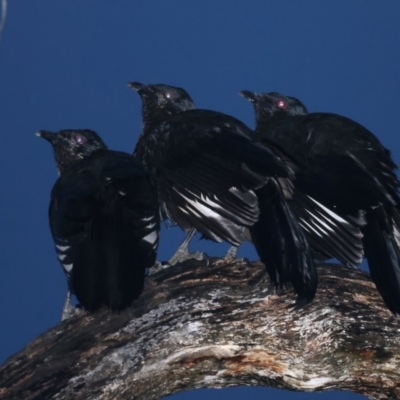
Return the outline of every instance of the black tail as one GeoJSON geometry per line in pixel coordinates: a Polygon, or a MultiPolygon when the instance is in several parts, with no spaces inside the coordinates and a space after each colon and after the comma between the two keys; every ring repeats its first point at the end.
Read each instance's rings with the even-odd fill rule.
{"type": "Polygon", "coordinates": [[[363,242],[365,254],[368,260],[371,276],[387,307],[395,314],[400,315],[400,250],[394,234],[393,218],[392,214],[394,210],[386,207],[381,206],[367,212],[367,224],[362,230],[364,234],[363,242]]]}
{"type": "Polygon", "coordinates": [[[71,281],[73,292],[82,306],[90,312],[94,312],[106,303],[107,283],[106,255],[105,248],[99,245],[102,241],[102,222],[94,218],[89,223],[88,228],[83,240],[79,241],[74,247],[75,249],[74,264],[72,272],[71,281]]]}
{"type": "Polygon", "coordinates": [[[276,180],[272,179],[269,183],[256,192],[259,200],[260,216],[258,222],[251,227],[250,231],[254,245],[272,280],[278,287],[282,287],[286,282],[291,282],[300,298],[312,300],[315,295],[317,286],[317,274],[311,251],[302,229],[283,197],[279,186],[276,180]]]}
{"type": "Polygon", "coordinates": [[[111,212],[107,214],[98,212],[93,218],[85,239],[79,244],[79,250],[76,255],[72,275],[72,287],[78,300],[86,310],[93,312],[105,305],[113,311],[120,311],[130,306],[134,299],[138,298],[142,290],[145,277],[146,261],[143,248],[135,234],[135,228],[125,216],[122,202],[117,204],[111,212]]]}

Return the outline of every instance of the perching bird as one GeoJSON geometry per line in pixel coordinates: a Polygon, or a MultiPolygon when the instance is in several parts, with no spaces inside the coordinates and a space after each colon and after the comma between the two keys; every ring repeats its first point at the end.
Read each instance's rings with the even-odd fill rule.
{"type": "Polygon", "coordinates": [[[301,229],[286,203],[276,178],[290,180],[293,175],[292,169],[283,159],[281,154],[272,147],[262,145],[251,139],[253,132],[245,125],[233,117],[215,111],[195,109],[194,104],[187,92],[182,89],[164,85],[145,85],[135,82],[129,85],[138,91],[143,101],[143,130],[134,153],[146,165],[156,181],[162,210],[167,217],[174,220],[188,233],[193,226],[205,236],[218,242],[224,240],[237,247],[246,239],[244,228],[248,228],[261,258],[265,264],[273,282],[279,287],[291,281],[300,298],[313,299],[317,284],[317,274],[308,244],[301,229]],[[263,203],[267,209],[266,213],[262,206],[259,214],[258,199],[261,195],[267,198],[263,203]],[[268,225],[259,224],[259,220],[269,220],[268,225]]]}
{"type": "MultiPolygon", "coordinates": [[[[337,258],[346,265],[358,266],[362,259],[363,251],[361,239],[362,235],[359,229],[329,209],[320,204],[310,197],[296,189],[295,179],[292,175],[290,178],[278,178],[255,192],[258,199],[260,210],[259,220],[250,228],[250,236],[273,281],[280,287],[282,283],[290,280],[296,288],[297,281],[302,282],[301,273],[299,278],[297,274],[302,271],[301,266],[308,262],[310,256],[308,246],[292,209],[306,228],[309,241],[313,247],[314,255],[318,254],[318,258],[337,258]],[[288,264],[292,269],[287,270],[288,264]]],[[[168,108],[168,112],[172,114],[195,108],[195,104],[185,90],[165,85],[148,85],[150,93],[160,104],[158,111],[150,101],[151,113],[162,113],[164,108],[168,108]]],[[[265,144],[279,153],[297,174],[302,174],[301,170],[294,160],[278,150],[272,141],[267,141],[265,144]]],[[[247,130],[253,135],[252,139],[257,139],[253,131],[247,130]]],[[[145,104],[144,111],[148,109],[145,104]]]]}
{"type": "MultiPolygon", "coordinates": [[[[128,307],[140,294],[143,288],[146,269],[155,263],[159,237],[159,209],[156,191],[147,171],[139,161],[127,153],[109,150],[96,132],[89,130],[63,130],[57,133],[43,130],[36,134],[49,141],[53,148],[55,159],[60,175],[52,190],[49,211],[50,228],[55,245],[57,256],[67,276],[69,291],[75,295],[82,306],[92,313],[104,305],[116,312],[128,307]]],[[[62,316],[67,318],[72,309],[68,297],[62,316]]]]}
{"type": "Polygon", "coordinates": [[[359,225],[364,235],[363,242],[365,254],[370,268],[371,276],[387,306],[393,313],[400,314],[400,255],[398,233],[400,229],[399,208],[400,200],[398,192],[399,182],[395,172],[397,168],[391,157],[390,153],[370,131],[356,122],[343,116],[329,113],[308,113],[304,105],[297,99],[276,93],[260,94],[244,91],[240,93],[252,102],[256,115],[256,131],[261,141],[273,139],[304,168],[304,173],[295,181],[299,188],[327,207],[333,209],[340,215],[359,225]],[[364,213],[364,221],[359,217],[364,213]]]}

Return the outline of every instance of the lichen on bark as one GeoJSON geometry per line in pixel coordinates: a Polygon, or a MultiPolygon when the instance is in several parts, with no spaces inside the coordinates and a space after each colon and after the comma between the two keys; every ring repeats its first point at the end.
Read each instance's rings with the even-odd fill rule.
{"type": "Polygon", "coordinates": [[[317,296],[311,304],[298,305],[290,287],[278,295],[271,286],[264,268],[259,262],[251,263],[239,259],[231,261],[212,259],[209,265],[193,260],[155,273],[148,278],[143,294],[130,309],[119,314],[111,314],[106,309],[92,315],[83,314],[61,323],[36,339],[20,352],[9,359],[0,369],[0,399],[155,399],[184,390],[208,387],[225,387],[239,385],[255,385],[306,391],[337,389],[349,390],[376,399],[400,398],[400,338],[398,321],[385,307],[368,275],[363,272],[336,265],[323,264],[318,267],[319,285],[317,296]]]}

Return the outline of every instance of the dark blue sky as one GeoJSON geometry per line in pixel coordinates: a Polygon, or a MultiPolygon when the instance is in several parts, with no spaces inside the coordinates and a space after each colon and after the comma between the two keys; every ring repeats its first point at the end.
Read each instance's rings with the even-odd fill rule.
{"type": "MultiPolygon", "coordinates": [[[[146,83],[165,83],[186,87],[198,106],[230,113],[253,127],[253,116],[250,104],[236,94],[239,90],[278,91],[301,98],[310,111],[329,111],[349,116],[371,129],[392,152],[396,163],[400,162],[399,136],[400,80],[400,1],[352,0],[323,1],[318,0],[250,1],[221,0],[181,1],[173,0],[129,1],[79,0],[57,1],[51,0],[29,1],[9,1],[8,15],[0,47],[0,171],[0,219],[0,362],[23,347],[34,338],[59,322],[66,289],[65,277],[57,262],[48,226],[47,211],[50,190],[57,176],[50,146],[33,135],[38,129],[90,128],[99,132],[110,148],[130,152],[135,145],[141,126],[139,97],[125,85],[132,79],[146,83]]],[[[207,399],[232,399],[250,396],[255,400],[267,397],[293,399],[311,398],[311,394],[300,394],[257,388],[238,388],[206,391],[207,399]]],[[[184,236],[179,229],[163,230],[159,259],[166,260],[184,236]]],[[[195,240],[193,248],[204,249],[213,254],[222,254],[228,246],[217,246],[195,240]]],[[[206,397],[204,391],[176,394],[175,399],[195,400],[206,397]]],[[[356,397],[347,393],[313,395],[321,399],[335,398],[348,399],[356,397]]],[[[256,255],[249,245],[240,252],[253,260],[256,255]]]]}

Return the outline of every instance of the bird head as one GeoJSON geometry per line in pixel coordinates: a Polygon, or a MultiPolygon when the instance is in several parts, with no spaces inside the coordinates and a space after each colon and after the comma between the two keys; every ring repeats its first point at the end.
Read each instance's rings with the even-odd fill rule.
{"type": "Polygon", "coordinates": [[[252,103],[255,111],[257,123],[264,122],[274,116],[291,116],[304,115],[308,113],[308,111],[304,104],[294,97],[286,96],[276,92],[264,93],[256,93],[249,91],[242,91],[238,93],[252,103]]]}
{"type": "Polygon", "coordinates": [[[141,97],[143,102],[144,113],[145,115],[148,108],[152,111],[156,109],[161,109],[170,114],[175,114],[179,112],[190,110],[196,108],[194,103],[187,91],[182,88],[172,86],[163,84],[153,84],[145,85],[138,82],[131,82],[127,85],[135,90],[136,90],[141,97]]]}
{"type": "Polygon", "coordinates": [[[138,82],[131,82],[127,85],[135,90],[136,90],[141,97],[142,103],[143,134],[147,134],[163,122],[170,116],[178,113],[196,108],[194,103],[190,96],[184,89],[172,86],[161,84],[155,84],[145,85],[138,82]]]}
{"type": "Polygon", "coordinates": [[[182,88],[163,84],[149,84],[148,88],[157,98],[157,104],[158,106],[167,110],[172,113],[176,113],[185,111],[195,109],[196,107],[192,99],[186,90],[182,88]]]}
{"type": "Polygon", "coordinates": [[[91,130],[85,129],[76,129],[74,130],[63,130],[56,132],[45,130],[38,131],[36,135],[48,141],[52,145],[56,162],[60,173],[72,165],[84,158],[99,150],[108,148],[97,133],[91,130]]]}

